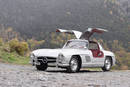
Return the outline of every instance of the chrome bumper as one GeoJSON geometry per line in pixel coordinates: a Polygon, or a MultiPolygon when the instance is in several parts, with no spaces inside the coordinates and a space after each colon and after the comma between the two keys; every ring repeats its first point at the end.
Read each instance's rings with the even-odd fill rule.
{"type": "Polygon", "coordinates": [[[57,67],[65,68],[69,66],[69,64],[67,64],[57,63],[57,67]]]}
{"type": "MultiPolygon", "coordinates": [[[[59,67],[64,68],[69,66],[69,64],[67,63],[58,62],[58,58],[57,61],[53,63],[48,63],[48,67],[59,67]]],[[[45,61],[41,60],[43,59],[31,58],[29,62],[31,64],[34,66],[36,65],[40,65],[40,64],[39,60],[45,63],[45,61]]],[[[48,62],[46,62],[46,63],[47,63],[48,62]]]]}
{"type": "Polygon", "coordinates": [[[35,65],[40,65],[42,61],[42,63],[48,63],[49,66],[50,62],[54,62],[50,64],[54,64],[53,67],[55,65],[56,61],[55,63],[54,59],[47,59],[47,57],[42,57],[44,58],[40,57],[42,58],[38,57],[40,58],[34,57],[36,58],[30,58],[30,62],[28,63],[30,63],[34,66],[35,65]]]}

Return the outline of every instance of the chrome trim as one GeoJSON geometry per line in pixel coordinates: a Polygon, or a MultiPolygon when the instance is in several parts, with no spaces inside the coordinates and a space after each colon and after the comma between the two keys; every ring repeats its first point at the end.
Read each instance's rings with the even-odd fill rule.
{"type": "Polygon", "coordinates": [[[59,63],[58,62],[57,67],[68,67],[70,65],[68,64],[63,64],[59,63]]]}

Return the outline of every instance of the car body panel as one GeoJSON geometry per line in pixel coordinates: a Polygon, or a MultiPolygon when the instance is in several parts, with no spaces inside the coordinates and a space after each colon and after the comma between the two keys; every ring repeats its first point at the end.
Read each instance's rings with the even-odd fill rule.
{"type": "Polygon", "coordinates": [[[69,30],[61,29],[57,29],[56,32],[68,33],[69,34],[74,34],[78,40],[81,36],[82,34],[82,32],[74,30],[69,30]]]}
{"type": "Polygon", "coordinates": [[[53,57],[57,57],[58,55],[61,51],[61,49],[39,49],[34,51],[31,53],[36,54],[34,55],[38,57],[39,56],[46,56],[53,57]]]}
{"type": "MultiPolygon", "coordinates": [[[[113,61],[113,64],[115,64],[115,60],[114,56],[115,57],[113,53],[109,51],[105,51],[101,46],[102,45],[98,44],[101,50],[99,51],[102,51],[104,55],[103,57],[93,57],[92,51],[87,48],[83,49],[67,49],[63,47],[62,49],[39,49],[32,52],[35,56],[36,57],[53,57],[57,59],[56,64],[55,62],[54,66],[58,65],[56,66],[62,66],[67,67],[69,64],[69,62],[72,56],[76,55],[80,56],[80,57],[82,61],[82,68],[87,67],[103,67],[104,65],[104,61],[106,57],[107,56],[111,56],[113,61]],[[64,56],[64,60],[63,63],[59,63],[58,60],[58,56],[61,52],[64,56]]],[[[72,41],[84,41],[89,42],[85,40],[72,39],[74,40],[69,40],[72,41]]]]}
{"type": "Polygon", "coordinates": [[[89,40],[89,39],[94,33],[98,33],[101,34],[105,32],[107,32],[107,30],[99,28],[89,28],[81,35],[80,39],[84,39],[89,40]]]}

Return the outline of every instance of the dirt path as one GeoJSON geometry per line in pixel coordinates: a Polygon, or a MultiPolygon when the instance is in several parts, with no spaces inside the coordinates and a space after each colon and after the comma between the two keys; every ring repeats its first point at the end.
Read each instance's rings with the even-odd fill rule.
{"type": "Polygon", "coordinates": [[[34,68],[36,67],[28,66],[13,65],[0,63],[0,87],[130,87],[130,71],[113,71],[109,72],[91,71],[85,71],[85,70],[78,73],[74,73],[70,74],[65,72],[65,70],[63,70],[55,68],[50,68],[46,71],[38,71],[34,68]]]}

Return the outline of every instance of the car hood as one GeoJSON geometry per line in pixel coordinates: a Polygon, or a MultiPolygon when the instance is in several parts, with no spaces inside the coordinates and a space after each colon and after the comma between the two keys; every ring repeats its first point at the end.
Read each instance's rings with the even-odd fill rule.
{"type": "Polygon", "coordinates": [[[35,56],[43,56],[54,57],[58,57],[59,53],[61,53],[65,55],[65,56],[68,55],[80,54],[84,54],[84,49],[39,49],[32,52],[35,56]]]}
{"type": "Polygon", "coordinates": [[[113,52],[104,50],[105,51],[103,51],[106,56],[108,55],[115,56],[113,52]]]}
{"type": "Polygon", "coordinates": [[[54,57],[58,57],[58,55],[61,51],[61,49],[39,49],[32,52],[35,56],[45,56],[54,57]]]}
{"type": "MultiPolygon", "coordinates": [[[[71,55],[86,54],[86,51],[88,51],[87,49],[62,49],[61,52],[64,56],[71,55]]],[[[89,53],[90,52],[88,52],[88,53],[89,53]]]]}

